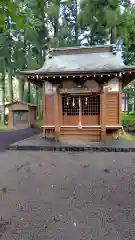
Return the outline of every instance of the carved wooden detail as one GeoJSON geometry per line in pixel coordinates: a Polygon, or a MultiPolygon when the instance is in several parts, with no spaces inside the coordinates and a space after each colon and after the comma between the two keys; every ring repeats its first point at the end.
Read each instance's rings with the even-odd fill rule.
{"type": "Polygon", "coordinates": [[[109,81],[107,82],[109,83],[104,84],[103,88],[105,90],[103,91],[112,92],[119,92],[121,90],[120,83],[119,79],[118,78],[114,78],[109,81]]]}
{"type": "Polygon", "coordinates": [[[51,127],[53,128],[49,127],[47,129],[47,126],[44,130],[45,137],[54,137],[55,135],[55,128],[51,127]]]}
{"type": "Polygon", "coordinates": [[[100,92],[101,88],[97,81],[93,80],[86,80],[84,84],[84,88],[93,89],[95,89],[96,92],[100,92]]]}
{"type": "Polygon", "coordinates": [[[64,80],[62,84],[62,87],[66,89],[70,89],[78,87],[77,86],[75,82],[71,80],[64,80]]]}
{"type": "Polygon", "coordinates": [[[64,88],[59,90],[60,94],[73,94],[74,95],[79,94],[83,94],[84,95],[88,93],[92,93],[101,92],[96,90],[98,89],[96,88],[92,88],[94,89],[90,88],[92,89],[86,88],[74,88],[70,89],[64,88]]]}

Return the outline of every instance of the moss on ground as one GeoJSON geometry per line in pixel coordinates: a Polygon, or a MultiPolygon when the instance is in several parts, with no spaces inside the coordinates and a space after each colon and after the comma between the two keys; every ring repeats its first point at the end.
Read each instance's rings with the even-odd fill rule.
{"type": "Polygon", "coordinates": [[[122,135],[120,139],[131,141],[135,141],[135,137],[131,134],[127,133],[124,135],[122,135]]]}

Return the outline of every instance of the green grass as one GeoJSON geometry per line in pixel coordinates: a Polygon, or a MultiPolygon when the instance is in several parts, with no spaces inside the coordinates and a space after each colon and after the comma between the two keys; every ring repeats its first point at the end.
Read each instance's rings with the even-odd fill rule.
{"type": "Polygon", "coordinates": [[[124,135],[122,135],[120,139],[125,140],[131,141],[135,141],[135,139],[131,134],[127,133],[124,135]]]}
{"type": "Polygon", "coordinates": [[[43,124],[43,120],[38,120],[36,121],[37,127],[39,127],[40,128],[43,124]]]}
{"type": "Polygon", "coordinates": [[[0,124],[0,131],[5,131],[9,129],[8,126],[9,125],[5,125],[1,123],[0,124]]]}
{"type": "Polygon", "coordinates": [[[135,113],[131,113],[127,114],[128,113],[122,113],[122,125],[126,127],[131,126],[135,126],[135,113]]]}

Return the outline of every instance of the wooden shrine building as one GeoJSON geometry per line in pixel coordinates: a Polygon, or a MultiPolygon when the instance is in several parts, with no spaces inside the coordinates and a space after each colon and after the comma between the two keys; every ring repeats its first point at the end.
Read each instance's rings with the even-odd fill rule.
{"type": "Polygon", "coordinates": [[[114,46],[96,46],[92,47],[86,47],[64,48],[50,50],[45,63],[40,70],[22,71],[17,74],[24,75],[30,81],[40,86],[44,86],[44,97],[43,101],[44,107],[44,123],[43,130],[44,136],[53,136],[58,140],[83,140],[98,141],[110,138],[117,137],[120,129],[122,129],[121,116],[121,100],[123,87],[133,80],[135,75],[135,67],[124,65],[123,61],[117,52],[117,48],[114,46]]]}
{"type": "Polygon", "coordinates": [[[17,101],[10,103],[5,106],[8,108],[8,127],[12,129],[22,129],[26,128],[33,127],[36,125],[36,117],[37,105],[29,103],[17,101]]]}

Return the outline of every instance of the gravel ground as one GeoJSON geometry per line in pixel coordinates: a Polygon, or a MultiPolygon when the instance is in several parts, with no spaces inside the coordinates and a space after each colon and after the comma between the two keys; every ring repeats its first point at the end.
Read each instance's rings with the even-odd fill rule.
{"type": "Polygon", "coordinates": [[[135,153],[73,153],[51,152],[13,152],[8,151],[0,154],[0,240],[43,240],[47,239],[60,240],[67,240],[71,239],[76,240],[135,240],[135,153]]]}
{"type": "Polygon", "coordinates": [[[13,143],[24,139],[32,136],[41,132],[41,130],[37,128],[38,129],[28,128],[27,129],[15,130],[17,131],[12,130],[4,131],[0,131],[0,152],[1,152],[5,151],[8,147],[9,145],[13,143]]]}

